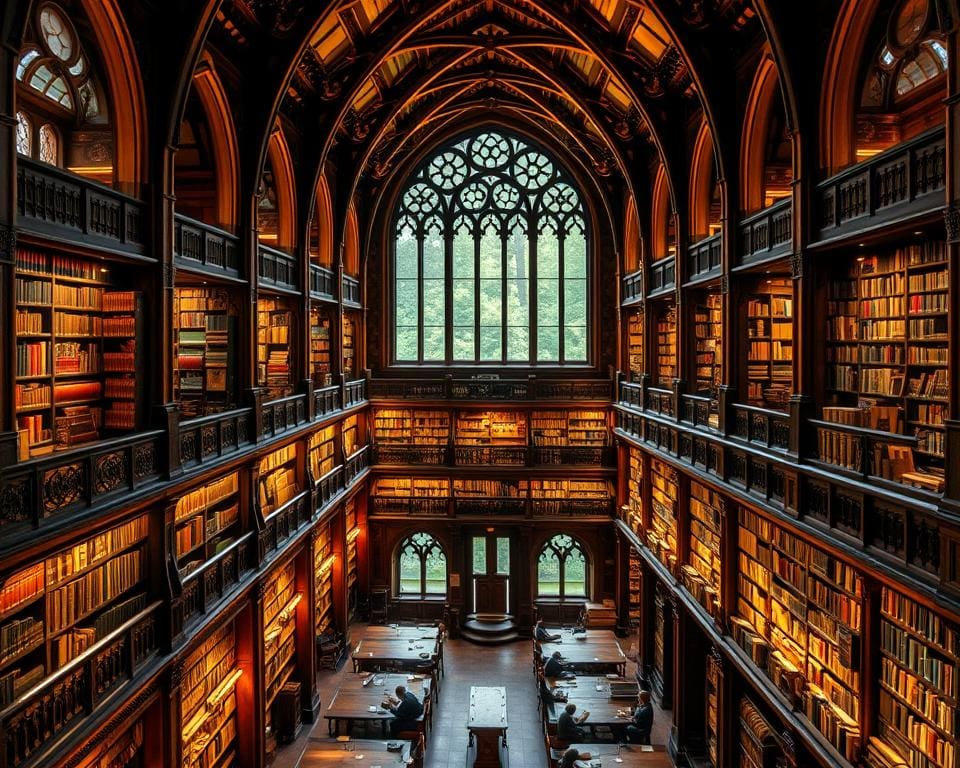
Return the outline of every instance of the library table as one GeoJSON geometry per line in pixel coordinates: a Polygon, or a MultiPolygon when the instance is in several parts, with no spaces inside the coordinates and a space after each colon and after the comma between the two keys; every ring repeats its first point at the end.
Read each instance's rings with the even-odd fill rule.
{"type": "Polygon", "coordinates": [[[404,641],[415,640],[437,642],[439,638],[439,628],[432,626],[417,627],[390,625],[370,625],[363,631],[363,639],[404,640],[404,641]]]}
{"type": "Polygon", "coordinates": [[[557,646],[581,644],[585,645],[594,644],[610,644],[619,646],[618,638],[612,630],[589,629],[585,632],[575,633],[567,628],[551,633],[560,635],[559,640],[539,641],[541,646],[550,646],[550,653],[554,650],[563,650],[557,646]]]}
{"type": "MultiPolygon", "coordinates": [[[[578,675],[574,678],[544,678],[549,689],[558,688],[566,692],[571,699],[588,698],[611,698],[611,683],[636,683],[620,677],[611,679],[604,675],[578,675]]],[[[638,691],[634,690],[628,695],[615,697],[618,701],[625,702],[631,705],[635,704],[638,691]]]]}
{"type": "Polygon", "coordinates": [[[355,768],[398,768],[411,762],[411,742],[398,740],[390,741],[362,739],[340,741],[336,739],[327,739],[312,737],[307,740],[305,749],[297,768],[332,768],[340,766],[355,768]],[[402,744],[400,751],[388,751],[387,744],[402,744]]]}
{"type": "Polygon", "coordinates": [[[335,694],[324,714],[324,718],[328,720],[328,731],[332,737],[339,731],[339,724],[345,721],[347,734],[355,721],[370,722],[380,722],[382,730],[385,734],[387,724],[393,717],[392,713],[380,706],[388,694],[393,695],[398,685],[403,685],[423,702],[425,696],[429,696],[431,683],[429,677],[382,673],[366,674],[353,674],[347,673],[343,677],[340,687],[335,694]],[[368,680],[368,684],[364,687],[363,682],[368,680]]]}
{"type": "Polygon", "coordinates": [[[437,664],[437,643],[433,641],[370,639],[363,639],[355,646],[352,656],[354,671],[376,671],[384,666],[399,669],[415,669],[428,667],[434,672],[437,664]]]}
{"type": "Polygon", "coordinates": [[[561,646],[554,650],[560,650],[565,669],[578,673],[615,673],[623,677],[625,672],[627,659],[618,645],[600,644],[586,644],[579,643],[561,646]]]}
{"type": "Polygon", "coordinates": [[[644,745],[624,743],[620,749],[618,762],[618,745],[614,743],[592,743],[588,744],[571,744],[580,751],[590,752],[591,756],[590,760],[578,761],[576,765],[586,768],[590,766],[597,768],[598,764],[604,768],[672,768],[673,764],[663,745],[644,745]]]}
{"type": "MultiPolygon", "coordinates": [[[[590,713],[588,719],[584,722],[579,724],[581,728],[588,729],[599,727],[607,727],[613,729],[623,728],[630,723],[632,710],[637,702],[623,699],[597,698],[586,696],[581,697],[574,693],[570,695],[569,701],[577,705],[575,717],[579,717],[587,709],[590,713]]],[[[547,723],[551,733],[555,733],[558,716],[565,706],[563,703],[555,703],[552,711],[548,711],[547,723]]]]}
{"type": "Polygon", "coordinates": [[[469,716],[467,725],[470,736],[470,744],[475,746],[474,768],[500,768],[502,764],[501,759],[501,745],[506,747],[507,718],[505,686],[472,686],[470,696],[469,716]]]}

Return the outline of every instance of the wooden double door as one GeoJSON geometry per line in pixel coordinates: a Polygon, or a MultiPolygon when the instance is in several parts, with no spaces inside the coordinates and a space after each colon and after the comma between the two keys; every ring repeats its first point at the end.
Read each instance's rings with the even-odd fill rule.
{"type": "Polygon", "coordinates": [[[478,614],[505,615],[510,613],[514,598],[511,580],[511,532],[499,528],[494,531],[481,530],[472,532],[469,538],[469,546],[468,561],[471,565],[471,592],[472,612],[478,614]]]}

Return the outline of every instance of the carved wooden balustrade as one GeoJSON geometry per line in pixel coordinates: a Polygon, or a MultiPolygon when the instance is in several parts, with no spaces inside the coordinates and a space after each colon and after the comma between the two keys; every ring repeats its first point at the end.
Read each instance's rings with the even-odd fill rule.
{"type": "Polygon", "coordinates": [[[335,300],[334,290],[335,280],[335,273],[331,270],[325,267],[315,264],[310,264],[310,297],[316,299],[326,299],[331,301],[335,300]]]}
{"type": "Polygon", "coordinates": [[[722,267],[722,233],[718,232],[691,245],[687,248],[687,266],[688,272],[687,277],[688,281],[699,280],[708,280],[720,275],[722,267]]]}
{"type": "Polygon", "coordinates": [[[186,468],[213,462],[222,457],[227,456],[254,442],[253,414],[251,408],[244,408],[182,421],[179,425],[179,455],[181,465],[186,468]]]}
{"type": "Polygon", "coordinates": [[[369,446],[365,445],[348,457],[344,464],[344,483],[348,486],[352,484],[369,466],[369,446]]]}
{"type": "Polygon", "coordinates": [[[743,219],[739,226],[739,240],[737,250],[737,264],[744,266],[784,257],[791,252],[793,239],[792,224],[792,199],[787,197],[766,208],[743,219]]]}
{"type": "Polygon", "coordinates": [[[176,266],[237,278],[240,274],[239,253],[239,239],[236,235],[176,213],[174,227],[174,256],[176,266]]]}
{"type": "Polygon", "coordinates": [[[261,436],[266,438],[279,436],[306,423],[307,419],[307,408],[306,395],[297,394],[263,403],[261,407],[261,436]]]}
{"type": "Polygon", "coordinates": [[[657,296],[674,290],[676,286],[676,262],[674,257],[671,256],[652,263],[649,268],[650,279],[648,289],[648,296],[657,296]]]}
{"type": "Polygon", "coordinates": [[[342,275],[342,282],[343,300],[345,304],[349,304],[358,308],[361,306],[360,287],[359,279],[346,275],[342,275]]]}
{"type": "Polygon", "coordinates": [[[788,451],[790,447],[790,416],[784,412],[736,403],[733,407],[733,424],[729,434],[732,438],[778,451],[788,451]]]}
{"type": "Polygon", "coordinates": [[[327,506],[331,501],[343,491],[345,487],[344,478],[344,467],[341,465],[335,467],[314,482],[315,498],[315,504],[318,511],[327,506]]]}
{"type": "Polygon", "coordinates": [[[689,394],[682,394],[680,398],[681,402],[681,419],[692,426],[704,429],[716,429],[716,401],[709,397],[689,394]]]}
{"type": "Polygon", "coordinates": [[[347,409],[365,402],[367,398],[367,384],[366,379],[359,379],[355,380],[344,382],[343,402],[343,408],[347,409]]]}
{"type": "Polygon", "coordinates": [[[532,375],[524,379],[457,379],[450,376],[432,381],[425,381],[421,379],[371,379],[369,386],[369,395],[371,400],[455,400],[538,401],[560,400],[565,401],[594,401],[609,403],[613,393],[613,382],[609,379],[580,380],[540,378],[532,375]]]}
{"type": "Polygon", "coordinates": [[[300,280],[299,275],[299,270],[296,258],[280,250],[260,244],[258,248],[258,280],[261,285],[276,287],[289,291],[299,291],[300,280]]]}
{"type": "Polygon", "coordinates": [[[259,532],[260,559],[261,561],[269,554],[277,551],[282,548],[285,542],[313,519],[314,513],[311,500],[312,496],[312,490],[305,490],[263,517],[263,527],[259,532]]]}
{"type": "Polygon", "coordinates": [[[171,628],[174,637],[178,637],[192,622],[205,616],[210,608],[244,583],[246,575],[256,568],[256,541],[254,532],[249,532],[241,537],[182,578],[182,591],[171,603],[171,628]]]}
{"type": "Polygon", "coordinates": [[[341,410],[341,387],[336,385],[319,389],[315,389],[313,393],[314,399],[314,416],[318,418],[341,410]]]}
{"type": "Polygon", "coordinates": [[[643,298],[643,269],[627,274],[622,280],[621,299],[621,304],[628,304],[643,298]]]}

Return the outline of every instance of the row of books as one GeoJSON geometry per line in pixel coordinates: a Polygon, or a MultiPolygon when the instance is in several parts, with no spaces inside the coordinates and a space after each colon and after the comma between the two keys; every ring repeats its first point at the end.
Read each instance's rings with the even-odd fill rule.
{"type": "Polygon", "coordinates": [[[104,605],[132,587],[141,580],[144,556],[140,549],[122,554],[109,560],[105,564],[48,594],[48,629],[51,633],[60,631],[104,605]]]}

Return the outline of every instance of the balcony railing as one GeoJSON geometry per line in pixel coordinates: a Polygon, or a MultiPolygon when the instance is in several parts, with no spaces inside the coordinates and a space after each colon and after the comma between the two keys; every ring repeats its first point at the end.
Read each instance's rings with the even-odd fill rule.
{"type": "Polygon", "coordinates": [[[150,431],[98,442],[69,451],[56,452],[45,457],[6,468],[0,481],[0,527],[16,524],[39,525],[41,520],[60,514],[96,506],[109,500],[116,500],[125,493],[131,493],[158,479],[163,471],[164,432],[150,431]]]}
{"type": "Polygon", "coordinates": [[[527,498],[505,496],[499,497],[486,496],[484,497],[457,497],[453,498],[454,514],[459,515],[468,515],[491,516],[501,515],[518,516],[527,516],[527,498]]]}
{"type": "Polygon", "coordinates": [[[390,515],[407,515],[445,517],[450,515],[451,498],[447,497],[407,497],[371,496],[373,514],[390,515]]]}
{"type": "Polygon", "coordinates": [[[471,466],[483,465],[522,466],[526,465],[526,446],[454,446],[454,460],[456,465],[471,466]]]}
{"type": "Polygon", "coordinates": [[[174,255],[177,266],[235,278],[239,276],[239,238],[235,235],[176,213],[174,228],[174,255]]]}
{"type": "Polygon", "coordinates": [[[337,411],[341,410],[341,388],[337,385],[314,390],[314,415],[318,418],[337,411]]]}
{"type": "Polygon", "coordinates": [[[560,499],[539,499],[535,498],[530,500],[531,511],[532,515],[540,517],[573,516],[600,516],[604,517],[613,516],[614,512],[614,502],[613,498],[597,499],[578,499],[574,498],[560,499]]]}
{"type": "Polygon", "coordinates": [[[182,578],[182,592],[171,605],[173,635],[178,636],[196,620],[206,615],[210,607],[226,597],[243,582],[245,575],[254,569],[256,557],[254,533],[250,531],[182,578]]]}
{"type": "Polygon", "coordinates": [[[110,188],[50,165],[17,155],[17,200],[18,226],[37,233],[140,256],[145,252],[143,241],[144,231],[145,206],[142,201],[117,192],[110,188]]]}
{"type": "Polygon", "coordinates": [[[300,280],[297,260],[292,256],[277,249],[260,244],[258,248],[258,276],[259,284],[263,286],[274,287],[289,291],[299,291],[300,280]]]}
{"type": "Polygon", "coordinates": [[[346,409],[361,404],[366,401],[366,379],[359,379],[345,382],[344,388],[343,407],[346,409]]]}
{"type": "Polygon", "coordinates": [[[449,453],[447,445],[405,445],[375,444],[371,446],[372,452],[372,463],[377,464],[404,465],[444,465],[448,463],[449,453]]]}
{"type": "Polygon", "coordinates": [[[259,533],[260,555],[261,560],[269,553],[274,552],[281,548],[286,540],[312,519],[314,510],[310,508],[311,491],[305,490],[264,517],[264,527],[259,533]]]}
{"type": "Polygon", "coordinates": [[[593,380],[545,379],[530,376],[525,379],[455,379],[450,377],[433,381],[410,379],[373,379],[370,383],[370,398],[375,399],[448,400],[545,401],[553,400],[570,401],[603,401],[608,403],[612,395],[612,381],[608,379],[593,380]]]}
{"type": "Polygon", "coordinates": [[[611,448],[604,446],[531,446],[530,451],[530,464],[537,466],[611,466],[613,459],[611,448]]]}
{"type": "Polygon", "coordinates": [[[778,451],[788,451],[790,447],[790,416],[784,412],[736,403],[733,407],[734,422],[730,437],[778,451]]]}
{"type": "Polygon", "coordinates": [[[646,403],[646,409],[658,414],[671,418],[675,418],[674,401],[674,392],[670,389],[654,387],[648,387],[646,391],[647,402],[646,403]]]}
{"type": "Polygon", "coordinates": [[[67,664],[21,696],[0,713],[0,730],[3,741],[3,768],[12,768],[29,763],[40,764],[33,759],[61,738],[72,725],[79,725],[85,717],[93,713],[123,683],[134,678],[158,652],[158,613],[163,603],[157,601],[108,634],[67,664]]]}
{"type": "Polygon", "coordinates": [[[320,299],[335,300],[334,290],[335,280],[335,273],[331,270],[318,264],[310,264],[310,290],[311,298],[320,299]]]}
{"type": "Polygon", "coordinates": [[[689,246],[687,251],[688,281],[695,281],[707,280],[720,275],[722,268],[722,233],[718,232],[689,246]]]}
{"type": "Polygon", "coordinates": [[[369,446],[365,445],[348,457],[344,464],[344,482],[347,487],[369,466],[369,446]]]}
{"type": "Polygon", "coordinates": [[[619,401],[624,404],[639,409],[643,409],[643,392],[640,384],[626,381],[620,381],[619,388],[619,401]]]}
{"type": "Polygon", "coordinates": [[[866,231],[893,220],[933,212],[943,207],[946,175],[945,133],[943,127],[937,127],[845,170],[818,185],[820,220],[819,240],[826,240],[866,231]]]}
{"type": "Polygon", "coordinates": [[[624,304],[630,303],[643,298],[643,287],[642,270],[638,270],[625,276],[622,281],[621,302],[624,304]]]}
{"type": "Polygon", "coordinates": [[[274,437],[305,423],[307,419],[306,406],[306,395],[300,394],[277,399],[261,404],[261,435],[265,437],[274,437]]]}
{"type": "Polygon", "coordinates": [[[359,282],[356,278],[346,275],[342,275],[342,281],[343,299],[344,303],[357,307],[361,307],[360,286],[359,282]]]}
{"type": "Polygon", "coordinates": [[[251,409],[245,408],[183,421],[179,425],[180,439],[179,444],[180,464],[185,467],[203,464],[234,452],[252,443],[254,439],[252,418],[253,414],[251,409]]]}
{"type": "Polygon", "coordinates": [[[717,428],[717,417],[715,403],[710,397],[688,394],[681,394],[681,419],[691,425],[699,428],[712,429],[717,428]]]}
{"type": "Polygon", "coordinates": [[[790,253],[792,246],[792,199],[788,196],[772,205],[742,220],[739,229],[739,241],[737,251],[737,265],[745,266],[782,257],[790,253]]]}
{"type": "Polygon", "coordinates": [[[676,286],[676,262],[674,257],[671,256],[654,263],[650,265],[649,273],[650,275],[650,284],[648,287],[648,296],[657,296],[674,290],[676,286]]]}
{"type": "Polygon", "coordinates": [[[315,481],[315,503],[318,510],[324,507],[341,492],[345,489],[343,466],[336,466],[320,478],[315,481]]]}

